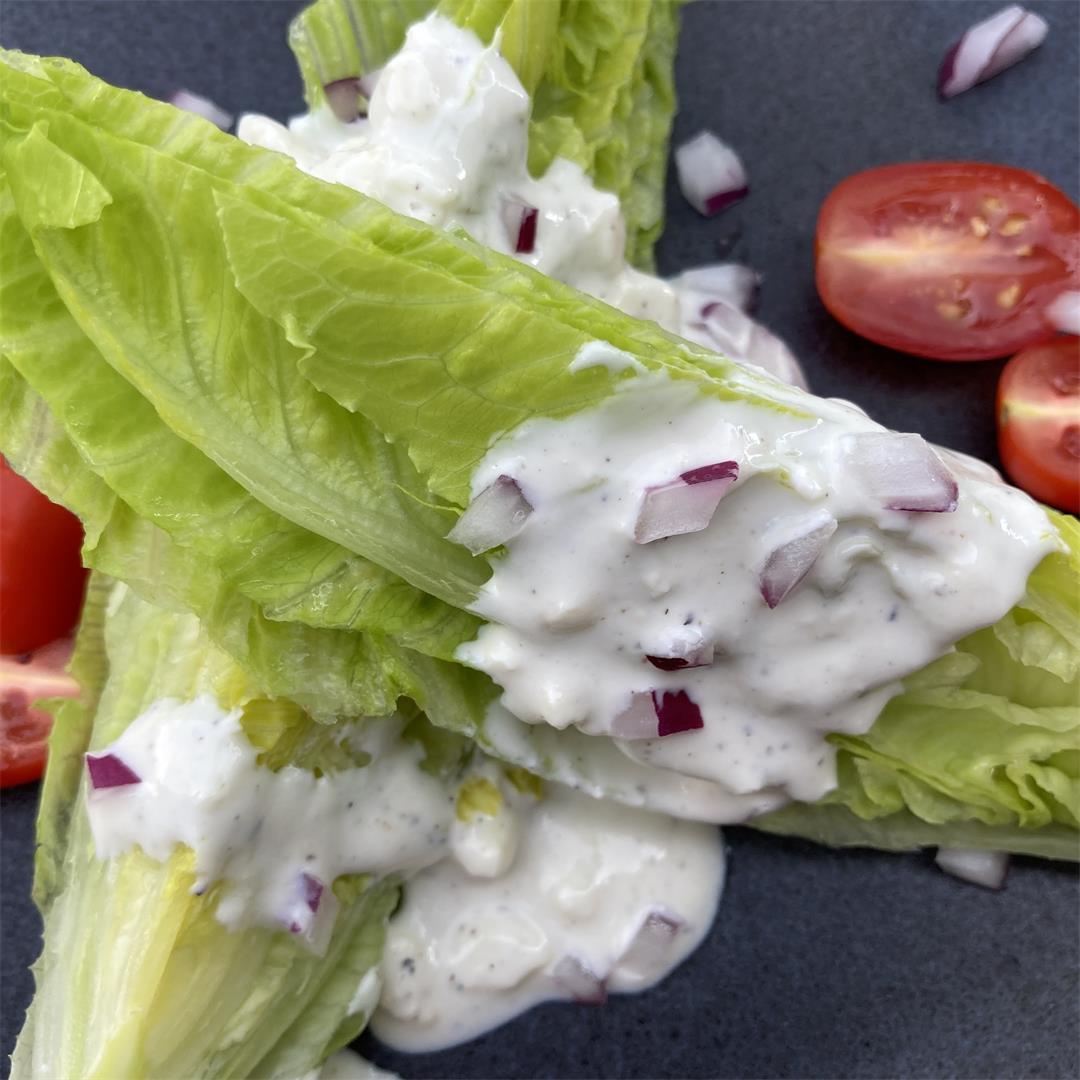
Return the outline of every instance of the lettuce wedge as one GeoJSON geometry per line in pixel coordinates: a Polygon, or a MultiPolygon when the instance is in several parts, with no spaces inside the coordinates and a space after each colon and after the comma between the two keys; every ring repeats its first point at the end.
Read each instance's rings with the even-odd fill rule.
{"type": "MultiPolygon", "coordinates": [[[[37,990],[13,1057],[13,1076],[228,1076],[295,1077],[316,1066],[327,1054],[349,1042],[367,1021],[364,1009],[352,1007],[358,985],[379,957],[386,922],[398,899],[397,883],[355,877],[338,879],[334,892],[341,906],[326,953],[318,957],[284,931],[256,928],[232,932],[216,920],[217,886],[195,897],[192,852],[179,846],[168,860],[158,863],[137,849],[108,860],[96,859],[82,794],[86,785],[83,752],[111,742],[145,707],[164,696],[183,700],[206,690],[228,705],[257,704],[257,690],[233,661],[209,645],[194,616],[164,611],[141,600],[128,588],[97,576],[91,582],[86,618],[80,631],[72,670],[83,682],[85,697],[60,707],[51,744],[52,761],[40,811],[35,896],[45,915],[44,950],[34,967],[37,990]]],[[[279,703],[273,708],[294,718],[267,744],[268,755],[280,741],[291,747],[285,758],[333,769],[335,760],[293,728],[314,723],[279,703]]]]}

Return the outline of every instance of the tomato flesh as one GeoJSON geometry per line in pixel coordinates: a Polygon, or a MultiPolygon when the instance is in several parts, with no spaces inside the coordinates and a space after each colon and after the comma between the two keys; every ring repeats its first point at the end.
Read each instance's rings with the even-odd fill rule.
{"type": "Polygon", "coordinates": [[[1037,499],[1072,513],[1080,513],[1080,338],[1068,337],[1023,351],[1007,363],[999,382],[997,402],[999,448],[1005,469],[1011,480],[1037,499]]]}
{"type": "Polygon", "coordinates": [[[987,164],[926,162],[887,166],[854,175],[840,183],[825,200],[818,220],[815,245],[816,279],[819,295],[831,314],[855,333],[888,347],[937,360],[977,360],[1009,355],[1027,346],[1052,339],[1056,332],[1045,316],[1045,309],[1060,293],[1080,283],[1080,212],[1065,194],[1038,175],[1021,169],[987,164]]]}
{"type": "Polygon", "coordinates": [[[52,722],[51,713],[33,706],[38,700],[59,697],[76,697],[80,686],[64,669],[72,653],[72,640],[65,638],[52,643],[30,655],[0,656],[0,787],[14,786],[35,780],[41,776],[45,763],[47,741],[52,722]]]}
{"type": "Polygon", "coordinates": [[[0,459],[0,654],[26,654],[68,633],[77,621],[82,602],[86,572],[82,566],[80,554],[83,531],[77,518],[45,497],[0,459]]]}

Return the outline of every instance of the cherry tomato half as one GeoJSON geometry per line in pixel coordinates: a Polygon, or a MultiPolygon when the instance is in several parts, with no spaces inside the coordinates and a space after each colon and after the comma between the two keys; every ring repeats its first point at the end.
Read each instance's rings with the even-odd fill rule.
{"type": "Polygon", "coordinates": [[[1039,500],[1072,513],[1080,513],[1080,337],[1067,337],[1025,350],[1016,356],[1005,366],[998,386],[997,407],[999,448],[1005,469],[1012,481],[1039,500]]]}
{"type": "Polygon", "coordinates": [[[82,601],[86,574],[80,559],[83,531],[77,518],[45,497],[0,459],[0,654],[25,654],[68,633],[77,621],[82,601]]]}
{"type": "Polygon", "coordinates": [[[33,707],[34,702],[44,698],[73,697],[79,693],[78,683],[63,670],[72,652],[72,639],[64,638],[50,644],[30,655],[0,657],[0,787],[14,786],[36,780],[42,773],[46,756],[46,745],[52,722],[51,714],[44,710],[33,707]]]}
{"type": "Polygon", "coordinates": [[[857,174],[841,182],[828,196],[819,215],[816,236],[816,282],[821,299],[832,314],[852,331],[877,343],[920,356],[944,360],[973,360],[1006,356],[1055,336],[1043,313],[1048,303],[1080,279],[1080,212],[1068,197],[1034,172],[991,164],[926,162],[886,166],[857,174]]]}

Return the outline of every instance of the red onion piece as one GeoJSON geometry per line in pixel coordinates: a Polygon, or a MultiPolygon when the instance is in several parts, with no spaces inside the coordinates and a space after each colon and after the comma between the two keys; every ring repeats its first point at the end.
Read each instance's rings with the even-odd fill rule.
{"type": "Polygon", "coordinates": [[[501,545],[520,533],[533,509],[512,477],[501,475],[472,501],[446,538],[466,547],[475,555],[501,545]]]}
{"type": "Polygon", "coordinates": [[[324,890],[323,883],[315,877],[305,872],[301,874],[304,899],[312,913],[317,913],[324,890]]]}
{"type": "Polygon", "coordinates": [[[673,942],[685,923],[679,915],[662,910],[654,910],[649,912],[620,959],[619,964],[643,973],[651,972],[665,967],[673,942]]]}
{"type": "Polygon", "coordinates": [[[714,644],[705,640],[700,630],[695,627],[681,627],[674,633],[665,635],[666,639],[662,643],[662,652],[646,654],[645,659],[659,670],[669,671],[708,666],[714,661],[714,644]]]}
{"type": "Polygon", "coordinates": [[[863,490],[887,509],[914,512],[954,512],[958,504],[958,487],[954,476],[920,435],[888,432],[863,432],[848,437],[846,455],[857,472],[863,490]]]}
{"type": "Polygon", "coordinates": [[[1068,290],[1058,295],[1046,308],[1046,315],[1049,320],[1058,330],[1068,334],[1080,335],[1080,291],[1074,290],[1068,290]]]}
{"type": "Polygon", "coordinates": [[[329,106],[337,119],[343,123],[350,123],[366,115],[366,111],[361,108],[360,98],[368,96],[362,88],[362,80],[358,77],[347,77],[325,84],[323,88],[329,106]]]}
{"type": "Polygon", "coordinates": [[[141,779],[130,767],[114,754],[108,752],[98,755],[86,754],[85,759],[91,786],[95,790],[99,790],[132,785],[141,783],[141,779]]]}
{"type": "Polygon", "coordinates": [[[738,463],[733,461],[724,461],[692,470],[667,483],[646,488],[635,528],[634,539],[637,544],[646,544],[666,537],[701,531],[709,525],[720,501],[738,477],[738,463]],[[712,469],[716,475],[705,475],[712,469]]]}
{"type": "Polygon", "coordinates": [[[671,283],[682,296],[692,298],[700,303],[699,311],[703,311],[712,300],[720,300],[744,312],[748,311],[755,305],[761,282],[760,275],[747,266],[735,263],[719,263],[706,265],[688,270],[674,278],[671,283]]]}
{"type": "Polygon", "coordinates": [[[533,252],[535,245],[538,221],[538,209],[516,199],[504,199],[502,209],[502,216],[509,240],[515,254],[528,254],[533,252]]]}
{"type": "Polygon", "coordinates": [[[960,849],[939,848],[935,860],[938,866],[946,872],[963,880],[988,888],[998,890],[1004,886],[1009,864],[1009,856],[1003,852],[960,849]]]}
{"type": "Polygon", "coordinates": [[[325,887],[321,880],[306,872],[301,872],[296,879],[294,890],[294,898],[283,921],[291,934],[306,934],[311,930],[323,898],[325,887]]]}
{"type": "Polygon", "coordinates": [[[630,705],[615,717],[612,723],[610,734],[615,738],[632,741],[654,739],[658,736],[658,719],[652,692],[635,692],[632,696],[630,705]]]}
{"type": "Polygon", "coordinates": [[[653,698],[658,720],[658,736],[662,737],[703,728],[704,724],[700,709],[683,689],[677,691],[653,691],[653,698]]]}
{"type": "Polygon", "coordinates": [[[837,527],[836,519],[825,510],[819,510],[792,523],[788,538],[769,554],[759,576],[759,586],[762,597],[770,609],[775,609],[806,577],[837,527]]]}
{"type": "MultiPolygon", "coordinates": [[[[684,669],[691,666],[686,659],[678,657],[665,657],[648,654],[645,655],[646,660],[660,670],[671,671],[684,669]]],[[[705,666],[703,665],[692,665],[695,666],[705,666]]]]}
{"type": "Polygon", "coordinates": [[[680,474],[680,479],[690,485],[708,483],[712,481],[729,479],[733,481],[738,477],[738,463],[732,460],[727,460],[692,469],[680,474]]]}
{"type": "Polygon", "coordinates": [[[614,718],[610,732],[612,737],[631,741],[658,738],[703,728],[704,724],[700,709],[684,690],[671,691],[655,690],[650,692],[634,692],[630,706],[614,718]]]}
{"type": "Polygon", "coordinates": [[[942,99],[948,99],[998,74],[1019,61],[1041,44],[1046,36],[1048,27],[1043,19],[1018,5],[1010,5],[992,16],[970,27],[949,50],[942,62],[938,77],[938,90],[942,99]]]}
{"type": "Polygon", "coordinates": [[[666,671],[680,670],[708,666],[713,662],[714,654],[713,646],[709,644],[691,652],[684,656],[663,656],[651,654],[646,654],[646,660],[658,669],[666,671]]]}
{"type": "Polygon", "coordinates": [[[169,100],[172,105],[184,111],[198,115],[212,123],[224,131],[233,125],[234,116],[209,99],[184,89],[179,89],[172,94],[169,100]]]}
{"type": "Polygon", "coordinates": [[[745,170],[737,154],[710,131],[704,131],[675,149],[675,162],[679,186],[685,198],[702,216],[711,217],[747,194],[749,189],[745,170]]]}
{"type": "Polygon", "coordinates": [[[793,385],[806,389],[807,381],[797,360],[782,340],[734,306],[722,300],[715,300],[704,307],[700,326],[716,350],[733,360],[758,366],[778,378],[793,385]]]}
{"type": "Polygon", "coordinates": [[[557,962],[551,973],[554,981],[578,1003],[603,1004],[607,997],[605,981],[590,970],[587,965],[578,958],[567,954],[557,962]]]}

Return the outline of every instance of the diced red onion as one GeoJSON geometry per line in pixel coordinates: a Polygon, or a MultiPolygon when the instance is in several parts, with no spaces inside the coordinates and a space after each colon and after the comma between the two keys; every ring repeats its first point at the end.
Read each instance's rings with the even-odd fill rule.
{"type": "Polygon", "coordinates": [[[557,962],[551,973],[554,981],[577,1002],[591,1004],[603,1004],[606,1000],[607,994],[605,981],[595,974],[578,958],[567,954],[557,962]]]}
{"type": "Polygon", "coordinates": [[[124,762],[111,752],[97,755],[86,754],[85,759],[91,786],[94,790],[99,790],[132,785],[141,783],[141,778],[124,762]]]}
{"type": "Polygon", "coordinates": [[[319,911],[325,889],[323,882],[316,877],[306,872],[301,872],[297,877],[294,889],[294,898],[283,921],[290,933],[297,934],[306,934],[311,928],[319,911]]]}
{"type": "Polygon", "coordinates": [[[662,650],[645,656],[646,660],[660,670],[668,671],[707,666],[714,661],[714,644],[705,640],[700,630],[695,627],[684,626],[672,633],[666,634],[662,643],[662,650]]]}
{"type": "Polygon", "coordinates": [[[675,150],[675,162],[679,185],[684,197],[702,215],[711,217],[748,194],[748,182],[745,170],[737,154],[710,131],[704,131],[675,150]]]}
{"type": "Polygon", "coordinates": [[[473,500],[450,532],[447,538],[468,548],[474,554],[479,554],[505,543],[520,533],[533,509],[512,477],[501,475],[473,500]]]}
{"type": "Polygon", "coordinates": [[[708,666],[712,664],[714,657],[714,646],[709,643],[688,651],[685,656],[663,656],[651,654],[646,654],[646,660],[658,669],[666,671],[680,670],[708,666]]]}
{"type": "Polygon", "coordinates": [[[649,972],[665,968],[673,942],[685,923],[679,915],[662,910],[652,910],[648,914],[618,962],[640,972],[649,972]]]}
{"type": "Polygon", "coordinates": [[[704,724],[700,709],[683,689],[677,691],[654,691],[652,695],[658,720],[658,736],[663,737],[703,728],[704,724]]]}
{"type": "Polygon", "coordinates": [[[179,89],[172,94],[169,100],[172,105],[184,111],[198,115],[214,124],[222,130],[226,130],[233,125],[234,116],[209,99],[184,89],[179,89]]]}
{"type": "Polygon", "coordinates": [[[961,849],[939,848],[935,860],[938,866],[946,872],[963,880],[992,889],[1002,889],[1008,872],[1009,856],[1004,852],[961,849]]]}
{"type": "Polygon", "coordinates": [[[325,84],[323,88],[329,106],[337,119],[344,123],[350,123],[366,115],[366,111],[360,107],[360,97],[369,97],[362,88],[362,80],[358,77],[347,77],[325,84]]]}
{"type": "Polygon", "coordinates": [[[637,544],[646,544],[666,537],[701,531],[709,525],[720,501],[738,477],[738,463],[733,461],[725,461],[688,471],[670,482],[646,488],[635,528],[634,539],[637,544]]]}
{"type": "Polygon", "coordinates": [[[760,275],[749,267],[735,263],[717,263],[690,269],[677,276],[671,283],[681,294],[700,303],[699,312],[703,313],[708,304],[714,300],[721,300],[744,312],[750,310],[755,304],[761,281],[760,275]]]}
{"type": "Polygon", "coordinates": [[[312,913],[317,913],[324,890],[324,884],[317,878],[305,872],[301,874],[302,880],[304,899],[312,913]]]}
{"type": "Polygon", "coordinates": [[[781,339],[733,305],[722,300],[715,300],[706,305],[702,313],[700,327],[713,347],[727,357],[738,362],[756,365],[778,378],[793,385],[806,389],[808,384],[799,363],[781,339]]]}
{"type": "Polygon", "coordinates": [[[1055,328],[1067,334],[1080,335],[1080,291],[1074,290],[1068,290],[1058,295],[1046,308],[1046,315],[1055,328]]]}
{"type": "Polygon", "coordinates": [[[504,199],[502,209],[502,215],[508,238],[515,254],[528,254],[534,251],[538,221],[538,209],[515,199],[504,199]]]}
{"type": "Polygon", "coordinates": [[[631,741],[637,741],[662,737],[703,728],[704,724],[700,709],[685,690],[654,690],[650,692],[635,692],[632,696],[630,706],[614,718],[610,731],[611,737],[631,741]]]}
{"type": "Polygon", "coordinates": [[[1047,22],[1018,5],[1010,5],[988,18],[970,27],[949,50],[942,62],[938,77],[939,94],[946,100],[998,74],[1022,59],[1042,43],[1047,33],[1047,22]]]}
{"type": "Polygon", "coordinates": [[[759,576],[759,586],[762,597],[770,609],[774,609],[789,596],[810,571],[837,527],[837,522],[829,512],[820,510],[795,523],[790,538],[773,550],[767,558],[759,576]]]}
{"type": "Polygon", "coordinates": [[[631,741],[654,739],[658,737],[658,719],[652,691],[635,692],[632,696],[630,705],[613,719],[610,734],[615,738],[631,741]]]}
{"type": "Polygon", "coordinates": [[[738,476],[738,463],[732,460],[727,460],[691,469],[680,474],[680,479],[690,485],[703,484],[718,480],[729,480],[734,481],[738,476]]]}
{"type": "Polygon", "coordinates": [[[861,487],[871,497],[878,500],[886,509],[915,512],[954,512],[958,504],[958,486],[952,474],[925,440],[920,435],[889,432],[863,432],[848,437],[846,455],[858,475],[861,487]]]}

